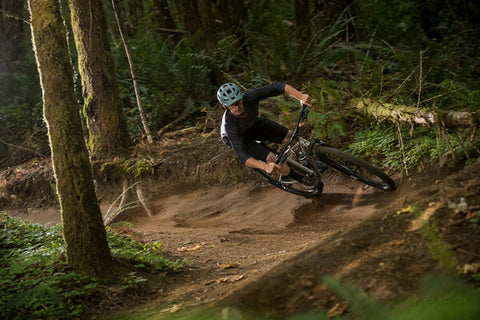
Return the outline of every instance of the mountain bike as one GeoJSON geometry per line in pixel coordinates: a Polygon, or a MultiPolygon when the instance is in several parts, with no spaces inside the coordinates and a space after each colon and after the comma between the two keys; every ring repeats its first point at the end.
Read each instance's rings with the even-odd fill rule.
{"type": "Polygon", "coordinates": [[[276,156],[276,163],[282,165],[286,163],[295,173],[295,177],[302,177],[297,180],[291,178],[277,173],[269,174],[262,170],[253,169],[259,174],[269,183],[287,192],[307,197],[312,197],[319,196],[323,190],[323,184],[321,179],[324,171],[329,167],[333,168],[346,175],[360,182],[381,190],[387,191],[395,189],[395,182],[382,170],[365,161],[338,149],[319,139],[315,139],[312,141],[307,140],[300,132],[299,128],[302,121],[306,121],[308,116],[309,108],[301,102],[301,108],[293,131],[288,142],[278,151],[274,150],[265,144],[269,142],[257,142],[263,144],[273,152],[276,156]]]}

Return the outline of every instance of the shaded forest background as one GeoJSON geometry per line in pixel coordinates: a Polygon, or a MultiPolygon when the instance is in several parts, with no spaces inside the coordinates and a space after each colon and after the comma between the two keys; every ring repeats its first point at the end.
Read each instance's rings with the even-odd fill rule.
{"type": "MultiPolygon", "coordinates": [[[[349,99],[362,97],[423,108],[480,111],[480,4],[476,1],[407,0],[351,1],[268,1],[220,0],[214,1],[118,0],[119,17],[130,48],[150,129],[154,132],[181,116],[195,112],[208,112],[217,109],[215,93],[219,85],[227,81],[237,82],[247,89],[271,81],[282,80],[308,91],[318,100],[319,112],[314,115],[319,135],[337,139],[346,133],[345,116],[349,99]]],[[[0,4],[0,167],[11,166],[39,155],[50,155],[42,113],[41,91],[32,46],[26,1],[2,0],[0,4]]],[[[111,1],[103,1],[121,95],[130,133],[136,143],[142,140],[143,134],[127,58],[116,26],[111,1]]],[[[391,126],[379,127],[367,121],[355,123],[357,144],[351,147],[372,153],[387,152],[397,138],[397,129],[407,131],[416,140],[429,135],[438,146],[439,131],[391,126]],[[386,146],[384,150],[372,150],[360,141],[371,140],[377,149],[386,146]]],[[[457,132],[434,151],[438,155],[449,151],[457,132]]],[[[426,143],[423,151],[411,150],[412,155],[421,158],[424,152],[433,152],[430,144],[426,143]]],[[[71,30],[67,2],[62,0],[66,27],[71,30]]],[[[75,66],[76,62],[75,45],[70,33],[70,48],[75,66]]],[[[459,135],[475,136],[477,132],[467,131],[459,135]]],[[[394,168],[400,161],[393,159],[389,165],[394,168]]],[[[77,78],[77,92],[81,93],[80,82],[77,78]]],[[[411,159],[414,165],[420,159],[411,159]]]]}

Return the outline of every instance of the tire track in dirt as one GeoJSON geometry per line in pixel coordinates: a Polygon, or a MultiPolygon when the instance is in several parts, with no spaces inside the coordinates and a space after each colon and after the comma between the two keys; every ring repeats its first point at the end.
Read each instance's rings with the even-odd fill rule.
{"type": "Polygon", "coordinates": [[[183,305],[207,303],[218,300],[223,296],[261,277],[272,268],[308,249],[313,247],[326,238],[367,218],[383,205],[388,203],[395,194],[366,188],[352,180],[334,179],[330,178],[325,184],[324,193],[316,199],[308,199],[287,193],[271,187],[254,187],[243,185],[233,188],[213,187],[184,194],[170,195],[153,202],[156,213],[153,218],[148,218],[142,211],[132,211],[122,216],[121,220],[131,222],[137,231],[141,231],[149,241],[160,241],[164,246],[170,259],[189,259],[193,264],[182,272],[166,279],[166,284],[159,301],[152,302],[151,308],[157,309],[159,302],[163,307],[170,304],[183,305]],[[221,278],[241,276],[241,280],[230,282],[218,282],[221,278]],[[235,265],[234,269],[222,269],[219,265],[235,265]]]}
{"type": "MultiPolygon", "coordinates": [[[[160,300],[156,300],[149,306],[156,309],[160,303],[163,307],[174,304],[186,305],[206,303],[217,300],[228,293],[257,279],[277,265],[316,245],[326,238],[367,218],[384,204],[390,201],[393,194],[366,188],[351,180],[329,176],[325,182],[324,194],[314,199],[308,199],[287,193],[275,188],[248,184],[241,184],[235,187],[215,186],[177,194],[164,195],[150,202],[155,216],[149,218],[141,208],[132,209],[119,215],[113,222],[128,222],[132,227],[132,231],[139,234],[145,242],[161,242],[169,259],[189,259],[192,263],[181,272],[164,278],[163,288],[158,294],[160,300]],[[237,276],[238,281],[226,282],[218,282],[221,278],[237,276]],[[233,264],[234,268],[224,269],[219,266],[233,264]]],[[[48,209],[25,213],[12,211],[8,214],[23,217],[39,223],[57,223],[61,222],[58,210],[48,209]]],[[[104,212],[110,205],[102,205],[104,212]]]]}

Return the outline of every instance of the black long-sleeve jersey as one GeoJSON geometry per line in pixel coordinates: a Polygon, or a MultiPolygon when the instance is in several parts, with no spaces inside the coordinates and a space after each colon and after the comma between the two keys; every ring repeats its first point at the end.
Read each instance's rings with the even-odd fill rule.
{"type": "Polygon", "coordinates": [[[254,123],[258,116],[258,106],[260,101],[267,98],[277,96],[285,93],[285,82],[275,82],[249,91],[248,91],[243,94],[243,103],[246,114],[246,118],[237,118],[227,109],[223,115],[221,129],[221,137],[223,142],[232,148],[238,159],[243,163],[245,163],[247,159],[251,157],[247,152],[242,134],[246,132],[254,123]]]}

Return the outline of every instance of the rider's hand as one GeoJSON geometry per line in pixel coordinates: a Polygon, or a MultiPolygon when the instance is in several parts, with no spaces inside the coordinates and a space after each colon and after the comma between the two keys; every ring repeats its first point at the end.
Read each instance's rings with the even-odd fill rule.
{"type": "Polygon", "coordinates": [[[267,167],[265,168],[265,172],[269,173],[267,174],[278,173],[285,176],[289,174],[290,173],[290,169],[288,165],[284,164],[284,165],[277,164],[272,162],[273,163],[266,163],[267,167]]]}
{"type": "Polygon", "coordinates": [[[275,173],[279,168],[280,167],[279,165],[274,163],[275,162],[270,162],[272,163],[266,163],[266,167],[265,167],[264,171],[269,174],[275,173]]]}
{"type": "Polygon", "coordinates": [[[314,101],[307,93],[303,93],[299,91],[291,86],[287,84],[285,84],[285,93],[286,93],[294,97],[299,100],[300,100],[306,105],[310,107],[312,107],[312,105],[314,101]]]}
{"type": "Polygon", "coordinates": [[[301,99],[303,103],[304,104],[310,107],[312,107],[312,106],[315,101],[313,98],[306,93],[305,93],[301,95],[303,96],[302,97],[301,99]]]}

